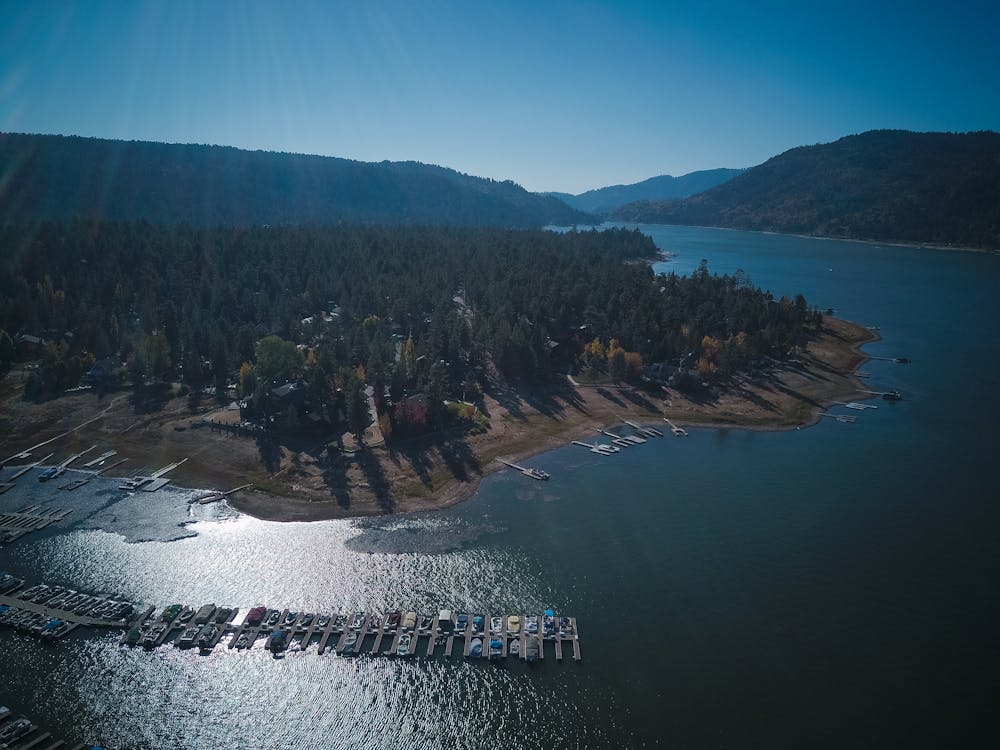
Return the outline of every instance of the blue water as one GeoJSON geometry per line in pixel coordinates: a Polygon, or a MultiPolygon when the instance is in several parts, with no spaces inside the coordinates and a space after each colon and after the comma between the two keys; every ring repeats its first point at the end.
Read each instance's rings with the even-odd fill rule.
{"type": "MultiPolygon", "coordinates": [[[[11,677],[0,688],[0,702],[34,715],[60,734],[119,747],[384,747],[388,736],[414,747],[497,747],[516,742],[549,747],[883,747],[995,745],[1000,649],[997,645],[1000,512],[993,474],[1000,357],[991,331],[1000,317],[1000,257],[706,229],[644,226],[660,247],[676,255],[657,269],[687,273],[705,257],[715,272],[744,272],[777,295],[798,293],[850,320],[880,326],[882,340],[864,347],[871,355],[911,357],[909,366],[874,360],[864,365],[875,388],[899,388],[906,400],[861,413],[853,426],[828,420],[806,430],[772,433],[702,429],[685,439],[661,438],[605,459],[570,445],[533,460],[554,476],[542,484],[505,472],[488,477],[472,500],[447,511],[414,517],[310,524],[274,524],[244,517],[219,506],[190,506],[183,491],[125,496],[109,481],[74,492],[75,513],[64,522],[0,550],[0,568],[159,605],[174,601],[285,605],[305,610],[445,606],[488,613],[550,606],[578,617],[585,662],[502,668],[438,659],[407,662],[293,654],[282,660],[221,650],[205,658],[167,648],[153,653],[117,648],[115,636],[75,637],[49,647],[0,631],[0,656],[11,677]]],[[[42,501],[65,507],[64,494],[24,477],[17,491],[0,496],[0,510],[42,501]]]]}

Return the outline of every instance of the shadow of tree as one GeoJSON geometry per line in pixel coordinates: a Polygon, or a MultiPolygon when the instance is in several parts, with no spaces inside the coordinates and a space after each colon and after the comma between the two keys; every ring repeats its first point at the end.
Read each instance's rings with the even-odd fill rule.
{"type": "Polygon", "coordinates": [[[399,463],[398,457],[401,456],[408,462],[411,468],[425,487],[431,488],[430,470],[432,462],[428,454],[427,448],[421,445],[410,445],[400,450],[391,449],[389,453],[390,459],[397,464],[399,463]]]}
{"type": "Polygon", "coordinates": [[[759,394],[741,385],[735,388],[735,392],[738,396],[747,400],[759,407],[767,411],[775,411],[776,407],[773,403],[759,394]]]}
{"type": "Polygon", "coordinates": [[[603,387],[599,387],[595,389],[597,394],[617,405],[623,408],[627,406],[623,400],[607,389],[603,387]]]}
{"type": "Polygon", "coordinates": [[[478,475],[482,475],[482,468],[478,459],[466,441],[458,438],[458,440],[449,440],[441,444],[438,448],[439,455],[448,469],[457,480],[464,482],[469,481],[469,469],[478,475]]]}
{"type": "Polygon", "coordinates": [[[269,435],[260,435],[256,440],[261,463],[269,473],[276,473],[280,467],[281,448],[277,438],[269,435]]]}
{"type": "Polygon", "coordinates": [[[377,456],[371,450],[362,449],[355,456],[356,460],[364,475],[382,511],[390,514],[395,508],[395,501],[391,494],[390,485],[377,456]]]}
{"type": "Polygon", "coordinates": [[[660,411],[659,407],[651,401],[644,395],[640,392],[635,390],[619,390],[618,395],[638,406],[649,411],[656,412],[660,411]]]}
{"type": "Polygon", "coordinates": [[[349,481],[346,474],[346,462],[340,455],[331,455],[327,461],[327,465],[322,475],[325,486],[341,508],[348,509],[351,504],[349,481]]]}

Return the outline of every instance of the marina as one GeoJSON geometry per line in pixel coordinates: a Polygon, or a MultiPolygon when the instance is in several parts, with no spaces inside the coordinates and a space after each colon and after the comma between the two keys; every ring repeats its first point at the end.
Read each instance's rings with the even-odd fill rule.
{"type": "Polygon", "coordinates": [[[238,607],[209,604],[186,606],[176,603],[160,608],[149,606],[133,619],[134,604],[44,584],[27,587],[24,580],[0,573],[0,624],[45,639],[57,639],[78,628],[124,629],[119,645],[152,649],[167,645],[210,654],[225,638],[227,649],[242,651],[253,648],[260,641],[277,656],[287,651],[306,652],[315,640],[319,656],[330,650],[343,657],[361,655],[435,658],[439,646],[444,646],[443,657],[489,658],[496,660],[510,657],[529,662],[544,659],[544,642],[553,642],[557,662],[563,659],[563,645],[571,647],[574,661],[582,661],[576,618],[556,615],[551,609],[540,615],[513,614],[486,616],[439,610],[436,616],[396,611],[384,613],[360,611],[318,614],[257,606],[250,608],[237,625],[238,607]],[[474,640],[485,636],[488,620],[490,641],[496,644],[490,649],[474,649],[474,640]],[[384,641],[392,644],[382,651],[384,641]]]}
{"type": "MultiPolygon", "coordinates": [[[[276,657],[286,652],[305,652],[316,642],[318,656],[330,650],[340,656],[436,657],[442,645],[444,658],[461,656],[472,659],[491,658],[487,649],[477,651],[471,646],[477,636],[483,636],[483,630],[475,627],[456,629],[457,618],[464,618],[463,622],[486,621],[484,616],[455,615],[449,610],[441,610],[437,617],[409,612],[402,619],[399,612],[349,612],[322,614],[302,613],[287,609],[268,609],[260,605],[250,609],[240,624],[235,623],[238,610],[233,608],[214,609],[214,605],[203,605],[194,616],[194,608],[175,604],[164,608],[159,617],[154,616],[155,608],[149,608],[130,624],[120,644],[150,648],[171,645],[180,648],[190,648],[197,644],[201,653],[209,653],[225,638],[227,648],[242,651],[257,647],[271,650],[276,657]],[[198,623],[207,608],[213,608],[207,623],[198,623]]],[[[515,658],[528,662],[544,659],[544,643],[552,642],[557,661],[562,661],[564,645],[571,649],[573,661],[583,661],[575,618],[550,615],[518,615],[492,616],[492,623],[538,622],[551,617],[553,624],[539,638],[534,631],[505,630],[503,625],[489,631],[490,639],[500,642],[492,659],[515,658]],[[526,646],[533,639],[537,641],[538,649],[526,646]]]]}
{"type": "Polygon", "coordinates": [[[45,528],[52,523],[61,520],[70,514],[71,510],[50,509],[37,506],[31,506],[12,513],[0,514],[0,543],[6,543],[13,542],[30,532],[45,528]]]}

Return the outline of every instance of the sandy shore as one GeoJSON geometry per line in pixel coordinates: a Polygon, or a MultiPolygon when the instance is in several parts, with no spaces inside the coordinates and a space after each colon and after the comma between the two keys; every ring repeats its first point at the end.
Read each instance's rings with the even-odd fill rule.
{"type": "Polygon", "coordinates": [[[177,485],[224,490],[251,482],[255,488],[230,497],[230,505],[255,517],[283,521],[300,521],[422,511],[448,507],[471,496],[484,476],[504,467],[495,458],[522,459],[582,438],[592,442],[600,428],[627,420],[663,425],[663,416],[685,426],[723,426],[763,430],[791,429],[816,422],[819,412],[831,402],[864,398],[852,373],[865,358],[859,347],[877,337],[868,329],[827,316],[823,333],[795,360],[757,379],[744,379],[721,392],[707,392],[695,400],[673,389],[661,397],[627,387],[573,387],[568,381],[546,388],[499,388],[485,396],[481,407],[490,424],[481,434],[448,433],[395,442],[390,447],[361,450],[353,456],[328,456],[323,438],[283,440],[275,444],[208,429],[202,420],[238,421],[238,414],[225,408],[203,408],[192,414],[184,398],[173,399],[157,414],[134,415],[126,392],[102,398],[89,393],[72,394],[39,406],[19,400],[22,386],[18,373],[9,374],[0,385],[0,459],[60,434],[40,456],[56,450],[58,457],[94,445],[100,450],[114,449],[129,461],[114,472],[126,477],[185,458],[189,459],[170,475],[177,485]]]}

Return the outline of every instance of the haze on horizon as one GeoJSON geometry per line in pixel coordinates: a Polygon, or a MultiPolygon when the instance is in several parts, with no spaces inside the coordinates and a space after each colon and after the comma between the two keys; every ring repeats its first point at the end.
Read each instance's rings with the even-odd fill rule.
{"type": "Polygon", "coordinates": [[[321,154],[369,161],[412,160],[446,166],[480,176],[514,180],[531,190],[572,192],[702,169],[753,166],[786,149],[876,128],[956,131],[1000,129],[1000,98],[995,85],[1000,55],[993,39],[1000,11],[984,3],[842,3],[823,9],[791,2],[653,3],[496,3],[442,2],[302,3],[291,13],[272,3],[110,2],[0,2],[0,130],[225,145],[246,148],[321,154]]]}

